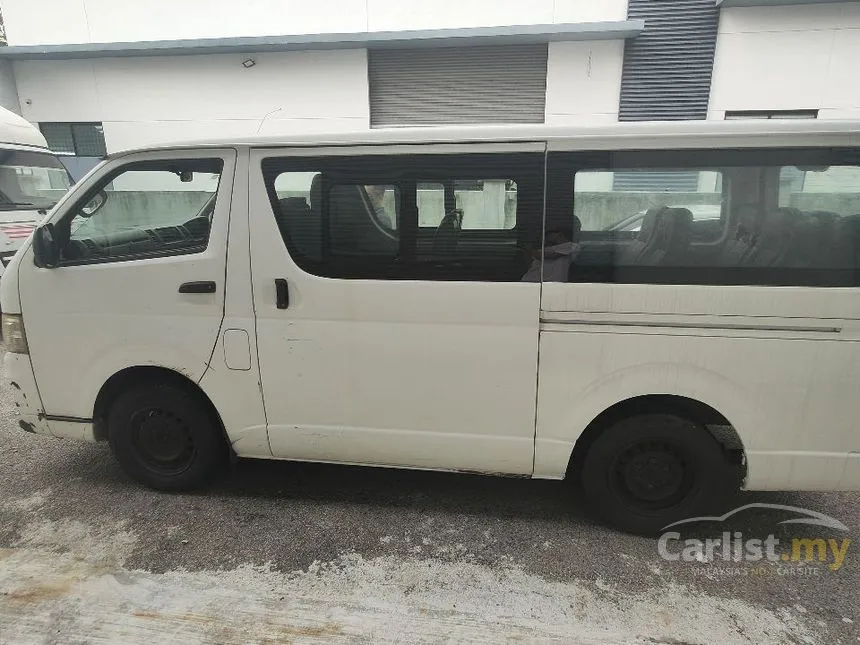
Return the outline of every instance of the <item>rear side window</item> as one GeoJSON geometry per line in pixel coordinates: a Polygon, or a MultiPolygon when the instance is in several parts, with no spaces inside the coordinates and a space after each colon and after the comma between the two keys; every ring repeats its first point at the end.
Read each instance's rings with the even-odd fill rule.
{"type": "Polygon", "coordinates": [[[264,159],[262,167],[276,223],[291,256],[306,272],[340,278],[512,281],[520,280],[532,258],[524,252],[525,242],[538,240],[543,209],[543,157],[533,154],[491,155],[422,155],[312,158],[290,157],[264,159]]]}
{"type": "Polygon", "coordinates": [[[63,250],[63,264],[70,264],[113,261],[202,252],[206,249],[223,165],[222,159],[194,159],[134,163],[114,172],[88,193],[69,217],[59,224],[61,232],[69,236],[63,250]]]}
{"type": "Polygon", "coordinates": [[[632,152],[551,155],[548,177],[548,228],[572,215],[581,228],[580,239],[566,281],[583,282],[829,286],[856,286],[860,258],[860,154],[850,149],[788,149],[784,150],[720,150],[632,152]]]}

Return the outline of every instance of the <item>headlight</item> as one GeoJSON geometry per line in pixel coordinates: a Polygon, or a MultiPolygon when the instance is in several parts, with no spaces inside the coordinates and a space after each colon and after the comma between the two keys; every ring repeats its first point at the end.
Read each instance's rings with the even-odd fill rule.
{"type": "Polygon", "coordinates": [[[24,354],[28,354],[28,347],[24,328],[23,319],[20,314],[10,314],[2,313],[2,335],[7,351],[14,353],[24,354]]]}

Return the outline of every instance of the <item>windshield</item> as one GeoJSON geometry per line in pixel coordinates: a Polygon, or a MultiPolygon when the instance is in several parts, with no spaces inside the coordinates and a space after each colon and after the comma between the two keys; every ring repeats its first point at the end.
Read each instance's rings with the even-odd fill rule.
{"type": "Polygon", "coordinates": [[[12,150],[0,150],[0,211],[19,210],[38,210],[51,208],[69,188],[71,184],[69,174],[58,158],[51,154],[12,150]]]}

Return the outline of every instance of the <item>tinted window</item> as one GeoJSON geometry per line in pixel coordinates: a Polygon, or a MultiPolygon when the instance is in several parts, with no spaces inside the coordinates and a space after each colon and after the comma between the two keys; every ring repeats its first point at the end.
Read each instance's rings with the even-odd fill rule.
{"type": "Polygon", "coordinates": [[[631,152],[558,155],[551,156],[548,177],[548,230],[557,222],[565,223],[571,211],[582,228],[567,276],[568,281],[585,282],[855,286],[860,244],[860,155],[850,150],[806,150],[744,150],[631,152]]]}
{"type": "Polygon", "coordinates": [[[198,159],[139,163],[130,165],[110,175],[78,203],[72,217],[66,217],[60,225],[60,234],[69,235],[63,254],[65,264],[97,262],[200,252],[206,249],[223,164],[220,159],[198,159]]]}
{"type": "Polygon", "coordinates": [[[331,277],[353,278],[514,281],[521,278],[530,260],[522,249],[529,240],[533,245],[539,237],[543,198],[543,157],[534,154],[482,155],[418,155],[383,157],[271,158],[263,161],[263,170],[278,227],[293,258],[308,272],[331,277]]]}

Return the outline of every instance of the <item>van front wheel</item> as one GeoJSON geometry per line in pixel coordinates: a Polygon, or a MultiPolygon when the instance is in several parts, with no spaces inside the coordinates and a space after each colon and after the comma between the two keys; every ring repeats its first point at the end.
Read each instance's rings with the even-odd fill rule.
{"type": "Polygon", "coordinates": [[[647,413],[628,417],[605,429],[594,441],[586,454],[582,469],[583,490],[591,507],[604,521],[621,530],[639,534],[655,534],[673,522],[713,512],[725,498],[735,480],[721,444],[703,427],[687,419],[670,414],[647,413]]]}
{"type": "Polygon", "coordinates": [[[184,388],[168,383],[145,383],[137,386],[119,395],[111,406],[107,419],[109,442],[113,453],[126,473],[141,483],[155,489],[169,491],[178,491],[198,488],[211,482],[215,476],[224,470],[228,462],[228,450],[219,428],[215,424],[207,407],[200,397],[184,388]]]}

